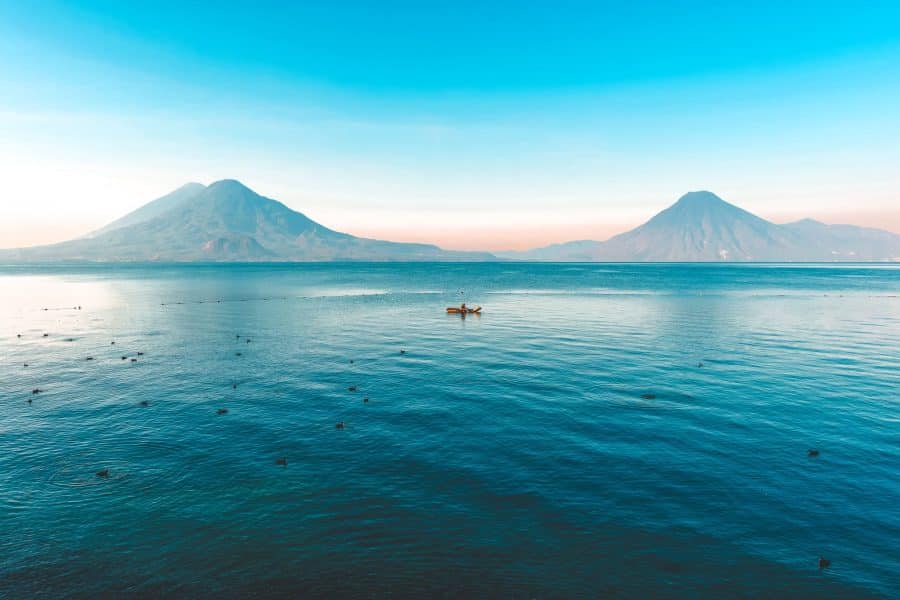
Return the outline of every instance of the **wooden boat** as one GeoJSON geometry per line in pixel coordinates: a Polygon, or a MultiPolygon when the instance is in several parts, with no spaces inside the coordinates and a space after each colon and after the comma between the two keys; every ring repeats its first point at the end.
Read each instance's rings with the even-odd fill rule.
{"type": "Polygon", "coordinates": [[[468,308],[464,310],[458,307],[449,307],[446,309],[447,313],[456,314],[460,313],[475,314],[479,313],[483,308],[479,306],[475,308],[468,308]]]}

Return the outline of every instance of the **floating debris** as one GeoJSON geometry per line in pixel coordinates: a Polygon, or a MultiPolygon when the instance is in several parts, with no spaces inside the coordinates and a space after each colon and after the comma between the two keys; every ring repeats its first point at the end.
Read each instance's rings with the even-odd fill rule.
{"type": "Polygon", "coordinates": [[[400,352],[400,354],[405,354],[406,352],[406,350],[405,349],[401,349],[400,352]]]}
{"type": "Polygon", "coordinates": [[[646,393],[641,395],[641,398],[644,399],[651,400],[656,398],[656,395],[651,393],[646,393]]]}
{"type": "Polygon", "coordinates": [[[236,352],[235,355],[238,356],[242,356],[242,353],[240,352],[236,352]]]}
{"type": "Polygon", "coordinates": [[[141,400],[143,401],[140,401],[140,406],[145,407],[149,406],[149,401],[145,400],[141,400]]]}
{"type": "Polygon", "coordinates": [[[286,466],[287,464],[287,460],[284,456],[280,458],[276,459],[276,464],[282,466],[286,466]]]}
{"type": "Polygon", "coordinates": [[[831,560],[823,557],[819,557],[818,564],[820,570],[825,569],[831,566],[831,560]]]}
{"type": "Polygon", "coordinates": [[[704,363],[702,362],[703,361],[699,362],[697,366],[699,367],[697,368],[702,368],[704,367],[704,363]]]}
{"type": "Polygon", "coordinates": [[[357,386],[353,385],[355,386],[349,386],[348,389],[349,392],[356,392],[357,390],[357,386]]]}
{"type": "Polygon", "coordinates": [[[366,398],[363,398],[363,402],[366,403],[370,402],[368,397],[364,397],[366,398]]]}
{"type": "Polygon", "coordinates": [[[808,457],[817,457],[820,455],[820,451],[816,448],[812,448],[807,451],[808,457]]]}
{"type": "Polygon", "coordinates": [[[137,362],[137,358],[131,358],[130,362],[134,363],[137,362]]]}
{"type": "Polygon", "coordinates": [[[28,367],[29,366],[28,363],[24,363],[23,365],[24,367],[28,367]]]}
{"type": "Polygon", "coordinates": [[[129,357],[125,356],[123,356],[122,355],[121,360],[125,360],[129,357]]]}
{"type": "Polygon", "coordinates": [[[109,470],[107,469],[103,469],[103,470],[96,472],[96,476],[99,477],[104,478],[108,478],[109,476],[109,470]]]}
{"type": "Polygon", "coordinates": [[[33,396],[34,395],[42,392],[44,390],[42,390],[38,388],[34,388],[32,391],[33,396]]]}
{"type": "Polygon", "coordinates": [[[137,356],[142,356],[145,354],[142,352],[137,352],[137,356]]]}
{"type": "Polygon", "coordinates": [[[89,356],[84,360],[89,361],[95,360],[94,359],[94,358],[90,356],[89,356]]]}
{"type": "Polygon", "coordinates": [[[45,336],[45,338],[49,336],[49,334],[48,333],[44,333],[43,336],[44,338],[45,336]]]}
{"type": "Polygon", "coordinates": [[[224,415],[229,413],[228,409],[224,408],[218,408],[216,412],[217,415],[224,415]]]}
{"type": "Polygon", "coordinates": [[[345,427],[345,423],[342,421],[338,422],[335,424],[336,429],[344,429],[345,427]]]}

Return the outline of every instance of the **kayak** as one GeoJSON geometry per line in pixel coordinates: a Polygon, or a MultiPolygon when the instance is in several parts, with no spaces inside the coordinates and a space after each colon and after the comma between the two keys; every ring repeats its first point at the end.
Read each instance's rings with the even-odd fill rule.
{"type": "Polygon", "coordinates": [[[446,309],[447,313],[465,313],[472,314],[479,313],[482,309],[480,306],[475,308],[468,308],[463,311],[463,310],[457,307],[449,307],[446,309]]]}

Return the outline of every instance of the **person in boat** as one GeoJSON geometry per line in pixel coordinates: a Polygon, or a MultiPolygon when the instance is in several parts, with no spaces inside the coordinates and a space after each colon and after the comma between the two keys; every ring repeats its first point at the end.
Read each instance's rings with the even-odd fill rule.
{"type": "Polygon", "coordinates": [[[466,304],[464,303],[462,303],[460,309],[461,312],[466,313],[467,311],[466,304]]]}

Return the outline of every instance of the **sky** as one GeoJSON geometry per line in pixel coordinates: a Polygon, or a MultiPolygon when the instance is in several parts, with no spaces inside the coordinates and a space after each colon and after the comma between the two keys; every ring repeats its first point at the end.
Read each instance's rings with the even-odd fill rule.
{"type": "Polygon", "coordinates": [[[521,249],[576,239],[603,239],[643,222],[687,191],[705,189],[776,223],[806,217],[900,230],[900,2],[843,2],[688,2],[684,1],[580,2],[268,2],[9,1],[0,0],[0,248],[50,243],[82,235],[188,182],[234,178],[335,230],[384,239],[433,242],[451,249],[521,249]]]}

